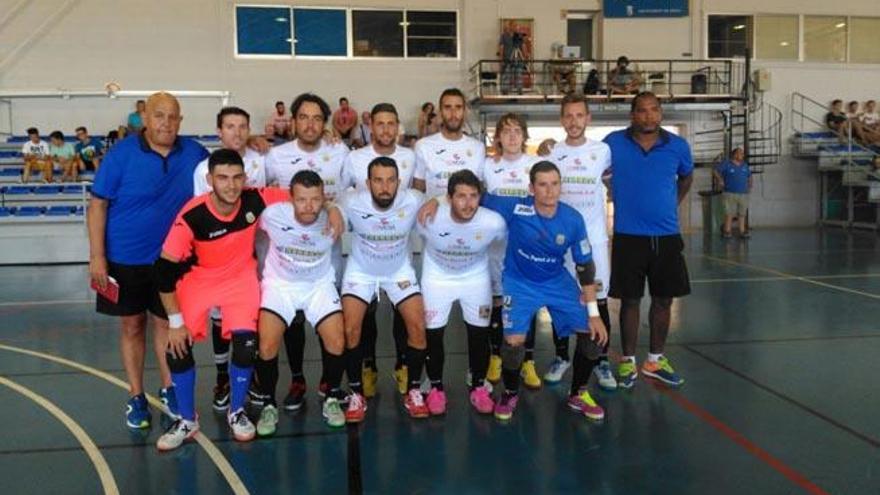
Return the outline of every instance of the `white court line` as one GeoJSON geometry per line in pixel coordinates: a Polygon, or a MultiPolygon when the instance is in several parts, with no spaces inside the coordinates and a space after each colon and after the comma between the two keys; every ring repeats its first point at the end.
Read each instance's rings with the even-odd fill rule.
{"type": "Polygon", "coordinates": [[[85,304],[89,303],[94,304],[95,300],[93,299],[73,299],[69,300],[54,300],[36,301],[0,302],[0,307],[19,307],[42,306],[52,306],[66,304],[85,304]]]}
{"type": "Polygon", "coordinates": [[[4,385],[30,399],[45,409],[63,424],[75,437],[92,462],[99,476],[105,494],[118,495],[119,490],[111,470],[105,459],[96,445],[82,427],[61,409],[46,398],[15,382],[0,375],[0,385],[4,385]]]}
{"type": "MultiPolygon", "coordinates": [[[[194,438],[215,464],[228,483],[233,492],[237,495],[250,494],[242,481],[222,453],[206,436],[199,432],[194,438]]],[[[91,375],[109,382],[127,391],[129,390],[129,385],[124,381],[114,376],[102,371],[77,362],[49,354],[22,348],[0,344],[0,349],[27,355],[44,359],[77,369],[91,375]]],[[[162,404],[156,397],[146,394],[149,401],[155,408],[161,409],[162,404]]]]}
{"type": "Polygon", "coordinates": [[[828,275],[808,275],[800,277],[792,275],[765,277],[752,277],[730,278],[698,279],[691,280],[691,283],[713,283],[736,282],[751,282],[774,281],[781,281],[802,278],[815,280],[830,279],[847,279],[870,278],[876,278],[880,277],[880,273],[869,273],[867,274],[850,274],[828,275]]]}

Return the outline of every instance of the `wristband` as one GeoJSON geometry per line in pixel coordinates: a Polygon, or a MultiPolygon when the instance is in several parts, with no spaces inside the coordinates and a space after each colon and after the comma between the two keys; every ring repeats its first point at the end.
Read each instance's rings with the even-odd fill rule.
{"type": "Polygon", "coordinates": [[[176,313],[168,315],[169,327],[172,328],[182,328],[184,325],[184,319],[180,313],[176,313]]]}
{"type": "Polygon", "coordinates": [[[591,317],[599,317],[600,315],[598,305],[596,301],[591,301],[587,303],[588,315],[591,317]]]}

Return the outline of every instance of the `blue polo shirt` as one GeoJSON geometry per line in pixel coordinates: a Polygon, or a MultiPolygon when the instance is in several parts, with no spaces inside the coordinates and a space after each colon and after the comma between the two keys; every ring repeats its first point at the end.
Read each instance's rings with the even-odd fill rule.
{"type": "Polygon", "coordinates": [[[732,160],[727,160],[716,166],[716,171],[722,176],[724,183],[724,191],[730,193],[744,194],[748,193],[748,184],[750,176],[750,171],[747,163],[743,161],[740,165],[736,165],[732,160]]]}
{"type": "Polygon", "coordinates": [[[107,154],[95,178],[92,194],[109,202],[107,216],[105,242],[107,259],[115,263],[133,265],[152,264],[159,255],[165,238],[178,212],[193,195],[193,175],[197,164],[208,156],[208,151],[194,140],[178,137],[168,157],[163,157],[151,149],[142,134],[136,134],[118,142],[107,154]]]}
{"type": "Polygon", "coordinates": [[[662,129],[657,142],[646,152],[632,137],[630,128],[610,133],[603,141],[610,146],[612,159],[612,174],[611,185],[614,204],[614,232],[623,234],[647,236],[674,235],[680,233],[677,210],[678,178],[691,175],[694,167],[690,147],[683,138],[662,129]]]}

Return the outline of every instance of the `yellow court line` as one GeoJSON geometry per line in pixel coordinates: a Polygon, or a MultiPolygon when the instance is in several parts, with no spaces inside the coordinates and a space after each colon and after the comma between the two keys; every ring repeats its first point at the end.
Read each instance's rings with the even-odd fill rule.
{"type": "Polygon", "coordinates": [[[75,437],[92,462],[99,476],[105,494],[118,495],[119,490],[111,470],[105,459],[95,444],[82,427],[61,409],[46,398],[15,382],[0,375],[0,385],[4,385],[33,401],[45,409],[62,423],[75,437]]]}
{"type": "Polygon", "coordinates": [[[721,258],[705,255],[706,259],[712,260],[720,263],[752,269],[753,270],[767,272],[787,279],[800,281],[806,283],[822,287],[849,293],[863,296],[878,300],[880,300],[880,295],[857,290],[826,283],[816,280],[800,276],[790,274],[777,270],[740,262],[737,262],[721,258]]]}
{"type": "MultiPolygon", "coordinates": [[[[228,483],[233,492],[237,495],[249,494],[248,490],[231,465],[221,452],[206,436],[199,432],[194,438],[215,464],[228,483]]],[[[127,391],[129,387],[128,383],[112,375],[92,367],[70,360],[49,354],[22,348],[0,344],[0,349],[27,355],[44,359],[77,369],[91,375],[109,382],[127,391]]],[[[159,409],[163,406],[156,397],[146,394],[149,401],[154,407],[159,409]]]]}

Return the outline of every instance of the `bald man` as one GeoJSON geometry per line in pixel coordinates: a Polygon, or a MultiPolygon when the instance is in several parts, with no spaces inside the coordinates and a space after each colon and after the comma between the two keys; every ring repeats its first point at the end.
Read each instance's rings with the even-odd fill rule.
{"type": "Polygon", "coordinates": [[[168,321],[152,278],[152,268],[177,213],[193,195],[193,174],[197,164],[209,155],[196,141],[178,136],[182,118],[179,102],[171,94],[160,92],[152,95],[146,100],[143,130],[120,141],[108,152],[95,178],[87,215],[90,249],[89,271],[92,283],[100,288],[96,304],[97,313],[119,317],[121,325],[120,346],[123,363],[130,388],[130,398],[126,406],[126,425],[131,428],[149,428],[152,419],[142,385],[146,345],[147,312],[151,313],[154,325],[153,346],[160,372],[162,387],[159,392],[164,413],[176,419],[176,399],[165,355],[168,332],[168,321]]]}

